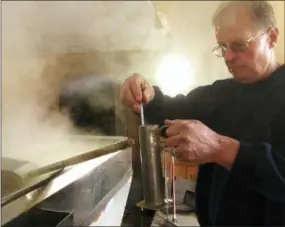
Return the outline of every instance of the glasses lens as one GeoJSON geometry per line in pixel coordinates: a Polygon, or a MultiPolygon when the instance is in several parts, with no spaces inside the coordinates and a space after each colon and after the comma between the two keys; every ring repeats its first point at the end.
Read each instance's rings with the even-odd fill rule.
{"type": "Polygon", "coordinates": [[[245,51],[247,48],[247,44],[245,43],[233,43],[231,44],[231,48],[235,53],[236,51],[236,53],[245,51]]]}
{"type": "Polygon", "coordinates": [[[213,53],[218,57],[223,57],[225,51],[224,48],[220,46],[221,47],[217,47],[213,49],[213,53]]]}

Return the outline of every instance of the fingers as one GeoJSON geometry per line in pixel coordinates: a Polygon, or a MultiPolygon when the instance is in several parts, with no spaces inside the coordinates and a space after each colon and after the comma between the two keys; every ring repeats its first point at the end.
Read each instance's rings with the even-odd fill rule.
{"type": "Polygon", "coordinates": [[[169,126],[166,131],[166,135],[167,137],[171,137],[179,134],[181,130],[180,129],[179,125],[172,125],[174,126],[169,126]]]}
{"type": "Polygon", "coordinates": [[[154,93],[153,87],[149,85],[144,81],[144,82],[141,87],[142,91],[142,102],[144,103],[148,103],[153,99],[154,93]]]}
{"type": "Polygon", "coordinates": [[[170,125],[171,125],[172,120],[170,120],[166,119],[164,122],[165,124],[169,126],[170,125]]]}
{"type": "Polygon", "coordinates": [[[151,100],[154,95],[154,91],[152,87],[139,75],[137,74],[132,75],[134,76],[129,77],[121,87],[120,96],[120,98],[123,104],[128,107],[133,109],[138,112],[140,111],[140,105],[142,102],[147,103],[151,100]]]}
{"type": "MultiPolygon", "coordinates": [[[[120,94],[120,99],[124,106],[134,109],[137,113],[138,112],[140,111],[139,104],[142,102],[140,101],[142,96],[140,89],[135,89],[138,82],[134,81],[134,78],[128,78],[125,82],[121,87],[120,94]]],[[[139,88],[141,86],[137,87],[139,88]]]]}
{"type": "Polygon", "coordinates": [[[194,132],[197,128],[197,126],[201,126],[201,124],[199,121],[195,120],[165,120],[165,124],[169,127],[168,128],[166,132],[166,136],[171,136],[175,135],[179,133],[185,133],[189,135],[194,132]]]}
{"type": "Polygon", "coordinates": [[[180,146],[175,149],[175,157],[178,161],[182,162],[193,163],[199,163],[196,152],[195,152],[192,150],[186,149],[185,147],[181,146],[180,146]]]}
{"type": "Polygon", "coordinates": [[[182,144],[184,139],[183,139],[182,135],[178,133],[178,134],[171,136],[166,139],[166,144],[168,147],[172,147],[175,148],[182,144]]]}
{"type": "Polygon", "coordinates": [[[130,107],[135,107],[133,106],[138,103],[137,102],[135,99],[135,95],[134,97],[132,90],[131,92],[131,89],[126,89],[125,92],[126,97],[127,97],[126,101],[130,107]]]}
{"type": "Polygon", "coordinates": [[[182,135],[184,134],[178,134],[167,138],[166,143],[167,147],[173,148],[175,151],[175,156],[178,160],[182,161],[187,161],[187,151],[189,146],[187,142],[187,139],[182,135]]]}
{"type": "Polygon", "coordinates": [[[179,124],[183,124],[191,121],[189,120],[167,120],[169,119],[165,120],[165,124],[170,125],[179,124]]]}
{"type": "Polygon", "coordinates": [[[211,140],[209,135],[209,131],[205,129],[204,125],[200,121],[194,120],[165,120],[165,124],[169,127],[166,131],[166,135],[167,137],[166,141],[166,145],[171,148],[175,149],[175,155],[176,159],[180,161],[185,162],[198,163],[197,164],[209,162],[211,159],[209,150],[213,149],[210,147],[209,149],[209,140],[211,140]]]}
{"type": "Polygon", "coordinates": [[[164,122],[166,122],[164,123],[168,125],[179,124],[187,124],[191,125],[201,123],[200,121],[196,120],[185,120],[181,119],[171,120],[166,119],[164,122]]]}
{"type": "Polygon", "coordinates": [[[176,160],[180,161],[181,162],[188,162],[187,157],[186,149],[182,146],[180,146],[176,148],[175,151],[174,155],[175,155],[176,160]]]}
{"type": "Polygon", "coordinates": [[[165,120],[165,124],[168,125],[168,129],[166,130],[166,134],[168,137],[176,135],[185,131],[186,127],[186,123],[190,121],[182,120],[165,120]]]}
{"type": "Polygon", "coordinates": [[[166,131],[167,138],[166,141],[166,145],[171,148],[175,149],[175,156],[177,160],[184,162],[191,162],[195,161],[196,154],[192,149],[191,139],[192,131],[190,126],[189,128],[189,124],[191,124],[191,121],[181,120],[166,120],[164,123],[168,125],[168,129],[166,131]]]}
{"type": "MultiPolygon", "coordinates": [[[[133,97],[132,97],[134,101],[134,102],[139,103],[143,102],[142,101],[142,95],[143,97],[142,93],[143,89],[142,91],[142,85],[144,82],[145,81],[140,78],[138,78],[131,82],[130,83],[129,87],[133,97]]],[[[137,74],[133,75],[136,76],[140,76],[137,74]]]]}
{"type": "Polygon", "coordinates": [[[167,139],[166,142],[167,147],[173,148],[175,151],[175,156],[178,160],[182,161],[194,161],[196,157],[196,153],[195,152],[191,147],[191,145],[186,137],[182,134],[177,134],[179,135],[172,136],[167,139]]]}

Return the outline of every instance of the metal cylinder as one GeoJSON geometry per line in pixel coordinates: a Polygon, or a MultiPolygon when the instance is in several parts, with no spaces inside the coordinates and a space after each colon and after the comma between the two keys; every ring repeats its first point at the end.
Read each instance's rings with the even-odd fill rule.
{"type": "Polygon", "coordinates": [[[160,206],[164,204],[164,188],[162,172],[162,168],[160,154],[160,131],[158,125],[143,125],[139,127],[140,152],[141,156],[142,171],[143,191],[145,203],[145,207],[156,207],[160,206]]]}

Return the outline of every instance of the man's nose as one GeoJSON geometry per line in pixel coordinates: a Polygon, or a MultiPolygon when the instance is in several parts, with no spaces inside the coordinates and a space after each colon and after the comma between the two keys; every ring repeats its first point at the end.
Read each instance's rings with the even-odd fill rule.
{"type": "Polygon", "coordinates": [[[236,55],[237,54],[230,49],[232,48],[227,48],[224,53],[224,58],[226,62],[234,60],[234,59],[236,55]]]}

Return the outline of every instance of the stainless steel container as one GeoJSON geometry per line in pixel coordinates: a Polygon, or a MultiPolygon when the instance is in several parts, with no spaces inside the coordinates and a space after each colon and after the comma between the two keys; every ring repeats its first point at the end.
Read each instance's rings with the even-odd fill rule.
{"type": "Polygon", "coordinates": [[[164,186],[162,172],[162,168],[160,154],[160,131],[158,125],[143,125],[139,127],[140,152],[141,156],[142,172],[142,180],[143,186],[144,202],[143,207],[146,208],[155,209],[159,207],[164,205],[164,186]]]}
{"type": "MultiPolygon", "coordinates": [[[[6,192],[6,197],[2,197],[1,205],[2,207],[1,225],[6,227],[11,226],[29,226],[33,223],[55,226],[63,225],[68,226],[89,226],[94,219],[100,217],[107,204],[110,200],[125,183],[131,178],[132,174],[131,165],[131,151],[129,148],[121,149],[118,148],[117,152],[103,156],[71,166],[58,173],[57,175],[53,175],[53,172],[41,175],[32,179],[22,186],[19,190],[21,197],[19,197],[18,191],[10,191],[6,192]],[[58,223],[58,219],[64,218],[66,214],[72,213],[72,224],[58,223]],[[6,202],[4,206],[2,202],[6,202]]],[[[86,150],[103,149],[120,141],[126,137],[92,136],[87,135],[83,136],[76,135],[67,142],[74,142],[74,145],[83,144],[78,149],[62,150],[63,156],[57,155],[57,159],[60,160],[86,154],[86,150]]],[[[30,168],[26,172],[26,162],[10,160],[4,159],[6,168],[4,169],[18,173],[25,173],[30,172],[30,168]]],[[[6,181],[13,180],[7,178],[11,175],[6,175],[6,181]]],[[[121,206],[125,207],[125,204],[120,204],[119,210],[121,206]]],[[[1,184],[3,185],[3,175],[1,184]]],[[[126,198],[129,195],[125,194],[126,198]]]]}

